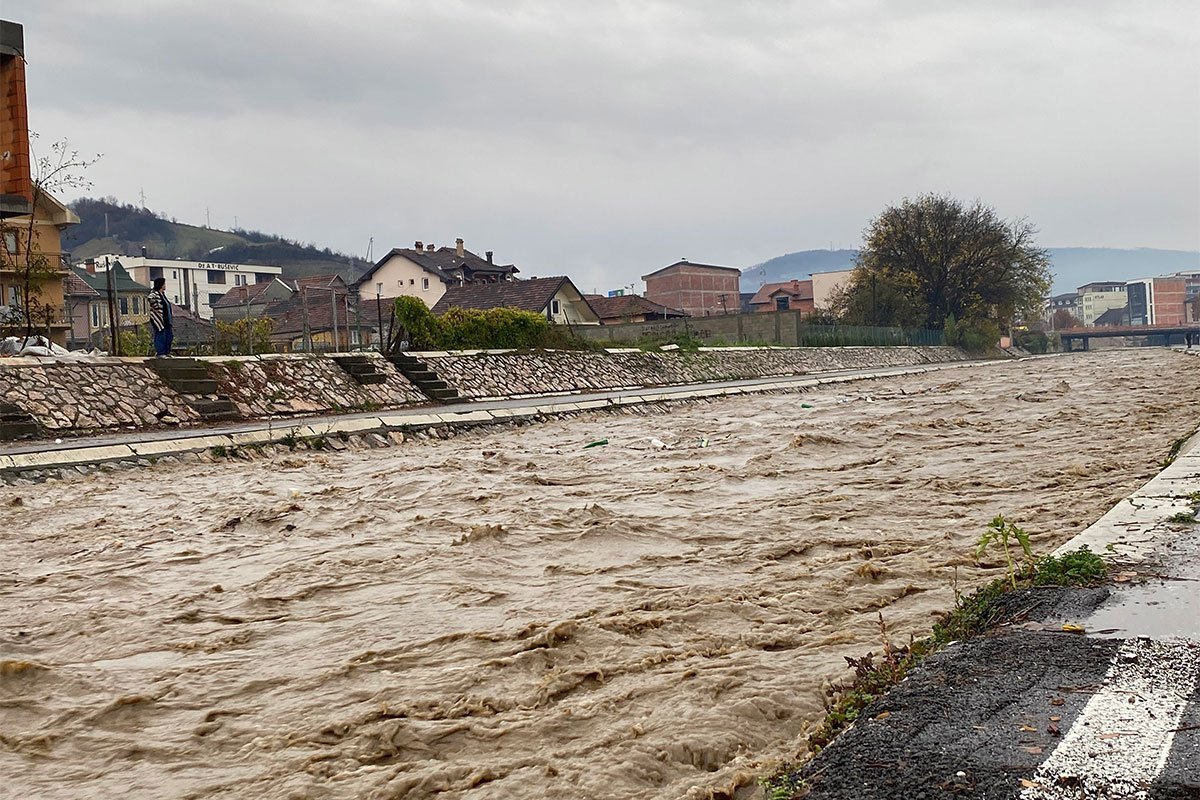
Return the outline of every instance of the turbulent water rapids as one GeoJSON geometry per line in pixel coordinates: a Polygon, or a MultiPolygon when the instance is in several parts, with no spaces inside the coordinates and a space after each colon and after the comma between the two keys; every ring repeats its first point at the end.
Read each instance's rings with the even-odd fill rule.
{"type": "Polygon", "coordinates": [[[878,613],[896,640],[923,634],[953,601],[953,581],[965,590],[998,574],[999,564],[976,565],[970,551],[989,519],[1001,512],[1029,529],[1040,552],[1062,543],[1155,473],[1173,440],[1196,428],[1200,362],[1169,351],[1146,349],[1072,355],[828,387],[803,394],[755,395],[627,415],[597,414],[512,430],[467,433],[390,448],[172,464],[2,489],[0,551],[0,796],[19,798],[655,798],[749,796],[764,765],[796,755],[806,726],[821,716],[821,685],[844,674],[843,658],[879,648],[878,613]]]}

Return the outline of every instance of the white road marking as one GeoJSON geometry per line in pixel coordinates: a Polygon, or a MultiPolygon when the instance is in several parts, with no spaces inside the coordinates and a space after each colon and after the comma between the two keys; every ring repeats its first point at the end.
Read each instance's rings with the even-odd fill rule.
{"type": "Polygon", "coordinates": [[[1059,744],[1033,776],[1035,785],[1022,789],[1021,800],[1078,800],[1082,798],[1143,799],[1168,760],[1179,723],[1200,677],[1200,642],[1182,639],[1158,640],[1137,639],[1125,641],[1117,651],[1101,689],[1090,699],[1059,744]]]}

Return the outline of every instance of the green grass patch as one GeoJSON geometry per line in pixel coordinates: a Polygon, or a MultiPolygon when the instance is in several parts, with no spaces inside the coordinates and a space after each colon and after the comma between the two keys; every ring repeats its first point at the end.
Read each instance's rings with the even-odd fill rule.
{"type": "Polygon", "coordinates": [[[1182,511],[1176,513],[1169,517],[1168,517],[1166,521],[1171,523],[1192,525],[1197,523],[1195,512],[1190,512],[1182,511]]]}

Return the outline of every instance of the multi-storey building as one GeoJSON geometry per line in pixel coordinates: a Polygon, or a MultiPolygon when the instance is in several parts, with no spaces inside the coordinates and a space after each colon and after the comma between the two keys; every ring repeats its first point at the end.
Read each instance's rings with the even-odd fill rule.
{"type": "Polygon", "coordinates": [[[1125,282],[1094,282],[1078,287],[1077,296],[1078,313],[1075,314],[1085,326],[1094,326],[1098,318],[1109,310],[1124,308],[1128,301],[1125,282]]]}
{"type": "Polygon", "coordinates": [[[740,286],[741,270],[730,267],[693,263],[685,259],[641,277],[646,283],[645,297],[655,303],[681,310],[691,316],[705,316],[741,312],[740,286]]]}
{"type": "Polygon", "coordinates": [[[209,320],[213,319],[213,307],[230,288],[271,281],[283,275],[280,266],[235,264],[212,261],[192,261],[151,258],[143,254],[139,256],[105,254],[89,260],[94,262],[96,271],[104,272],[107,264],[119,262],[135,281],[152,286],[154,279],[165,278],[165,291],[173,303],[195,313],[202,319],[209,320]]]}

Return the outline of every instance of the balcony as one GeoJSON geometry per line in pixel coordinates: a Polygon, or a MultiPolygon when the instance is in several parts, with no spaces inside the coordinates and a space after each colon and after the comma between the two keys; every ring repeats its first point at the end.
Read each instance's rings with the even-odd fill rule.
{"type": "MultiPolygon", "coordinates": [[[[62,251],[43,251],[35,254],[35,258],[45,257],[48,266],[52,266],[52,276],[61,277],[69,273],[71,263],[70,254],[62,251]]],[[[5,253],[0,261],[0,275],[23,275],[26,268],[24,253],[9,254],[5,253]]],[[[35,271],[40,271],[39,265],[35,262],[33,266],[35,271]]]]}

